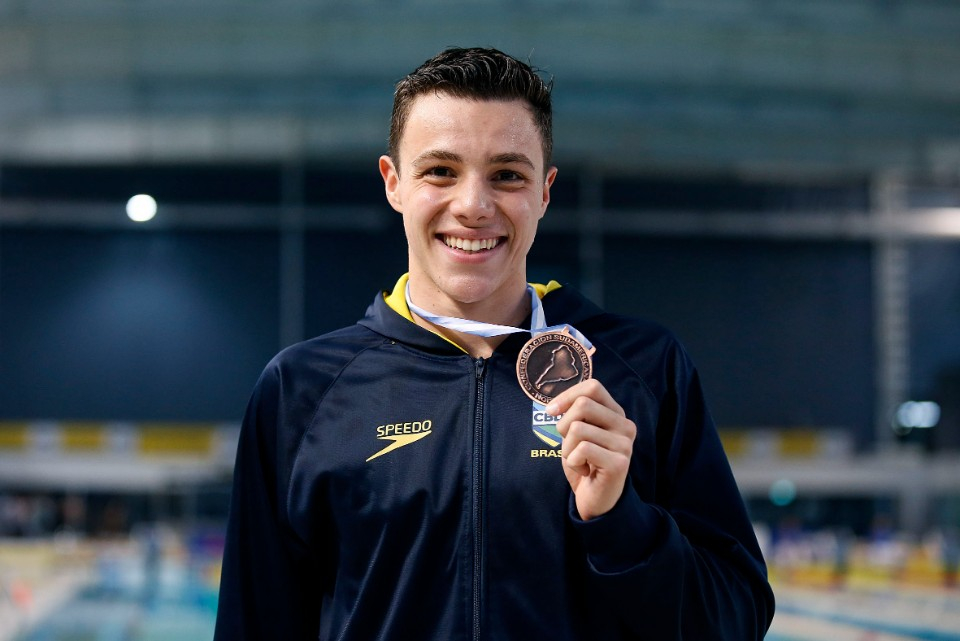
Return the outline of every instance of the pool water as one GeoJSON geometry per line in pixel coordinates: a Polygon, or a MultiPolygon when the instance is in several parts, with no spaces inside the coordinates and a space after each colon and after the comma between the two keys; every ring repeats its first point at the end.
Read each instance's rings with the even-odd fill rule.
{"type": "MultiPolygon", "coordinates": [[[[94,553],[75,554],[87,560],[82,578],[70,597],[45,611],[38,624],[14,637],[12,641],[208,641],[213,638],[223,540],[221,531],[200,531],[189,533],[149,533],[124,542],[96,546],[94,553]]],[[[960,590],[957,586],[892,584],[834,587],[776,580],[777,614],[765,641],[960,641],[960,590]]],[[[63,554],[47,565],[62,569],[63,554]]],[[[18,550],[17,559],[26,557],[22,550],[18,550]]]]}
{"type": "Polygon", "coordinates": [[[85,590],[33,630],[18,639],[22,641],[196,641],[213,639],[215,609],[180,599],[160,599],[148,604],[133,595],[119,595],[94,587],[85,590]]]}
{"type": "Polygon", "coordinates": [[[220,561],[222,554],[222,535],[202,533],[183,537],[146,536],[134,541],[99,547],[88,567],[87,578],[70,598],[48,611],[37,625],[15,637],[15,641],[200,641],[212,639],[216,612],[220,561]]]}

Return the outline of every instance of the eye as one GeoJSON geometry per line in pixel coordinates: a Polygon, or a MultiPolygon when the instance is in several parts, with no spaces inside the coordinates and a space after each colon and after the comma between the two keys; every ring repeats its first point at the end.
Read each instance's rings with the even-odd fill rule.
{"type": "Polygon", "coordinates": [[[525,179],[520,173],[512,170],[501,170],[495,173],[495,180],[501,182],[521,182],[525,179]]]}
{"type": "Polygon", "coordinates": [[[420,177],[445,179],[454,177],[454,173],[451,168],[444,166],[435,166],[424,169],[419,175],[420,177]]]}

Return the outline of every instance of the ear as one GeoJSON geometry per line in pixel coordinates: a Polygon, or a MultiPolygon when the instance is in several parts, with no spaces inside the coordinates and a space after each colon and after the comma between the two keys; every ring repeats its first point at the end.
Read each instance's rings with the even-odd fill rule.
{"type": "Polygon", "coordinates": [[[550,201],[550,189],[556,177],[558,171],[557,167],[551,166],[546,173],[542,195],[542,199],[540,217],[542,217],[545,213],[550,201]]]}
{"type": "Polygon", "coordinates": [[[388,155],[382,155],[379,160],[379,167],[384,183],[386,197],[392,208],[398,212],[402,213],[402,202],[399,193],[399,173],[392,160],[388,155]]]}

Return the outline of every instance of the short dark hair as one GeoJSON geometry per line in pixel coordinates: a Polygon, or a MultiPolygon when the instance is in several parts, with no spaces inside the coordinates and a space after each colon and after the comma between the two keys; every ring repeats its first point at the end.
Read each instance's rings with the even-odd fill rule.
{"type": "Polygon", "coordinates": [[[399,146],[409,112],[416,98],[431,91],[456,97],[480,100],[524,100],[530,107],[535,124],[541,136],[545,170],[550,164],[552,153],[552,113],[551,94],[553,82],[542,78],[538,69],[498,50],[490,48],[448,48],[424,63],[396,84],[389,136],[389,155],[399,167],[399,146]]]}

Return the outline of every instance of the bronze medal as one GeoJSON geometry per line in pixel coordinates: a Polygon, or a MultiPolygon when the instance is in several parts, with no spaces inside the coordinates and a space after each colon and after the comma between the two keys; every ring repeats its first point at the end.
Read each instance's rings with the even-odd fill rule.
{"type": "Polygon", "coordinates": [[[535,402],[546,405],[562,392],[584,380],[590,379],[592,375],[592,365],[591,356],[595,349],[588,349],[568,332],[566,327],[561,331],[553,331],[536,334],[522,347],[517,363],[517,376],[522,389],[535,402]]]}

